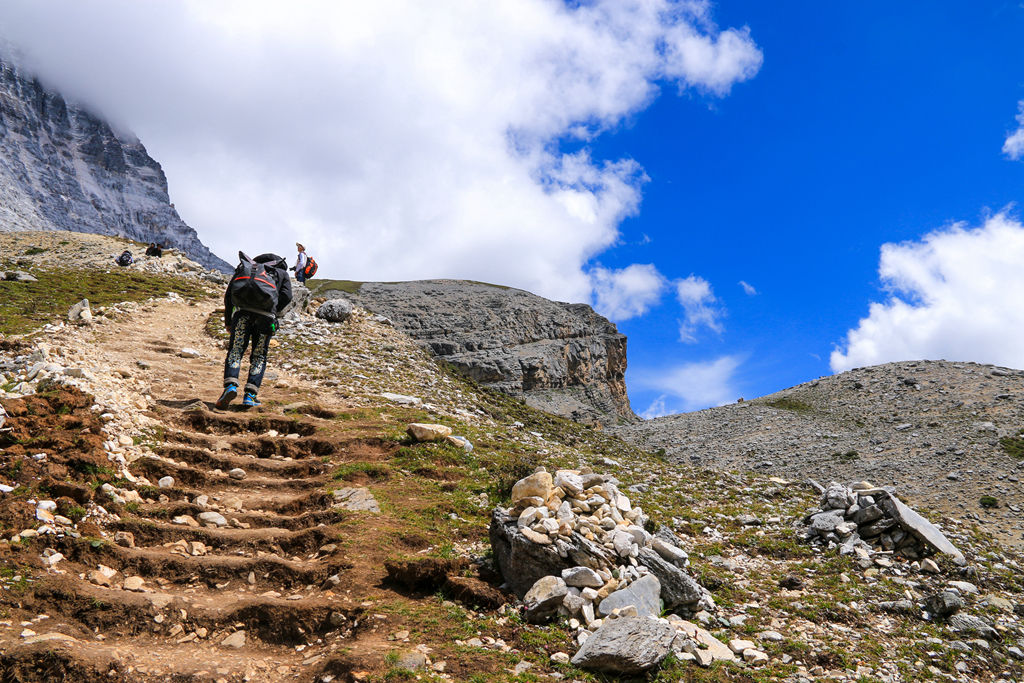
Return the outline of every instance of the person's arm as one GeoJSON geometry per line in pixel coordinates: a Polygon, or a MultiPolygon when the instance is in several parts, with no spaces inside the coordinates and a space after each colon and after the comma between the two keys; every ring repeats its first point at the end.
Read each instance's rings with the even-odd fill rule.
{"type": "Polygon", "coordinates": [[[276,312],[279,314],[292,300],[293,295],[290,277],[287,274],[287,272],[282,272],[277,308],[276,312]]]}
{"type": "Polygon", "coordinates": [[[224,319],[226,328],[230,329],[231,325],[232,305],[230,291],[230,287],[225,289],[224,302],[224,319]]]}

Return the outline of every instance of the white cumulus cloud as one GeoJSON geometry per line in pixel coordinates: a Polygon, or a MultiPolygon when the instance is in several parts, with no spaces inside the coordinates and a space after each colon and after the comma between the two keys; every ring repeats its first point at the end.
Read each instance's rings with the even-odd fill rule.
{"type": "Polygon", "coordinates": [[[676,282],[676,292],[678,301],[683,308],[684,318],[679,321],[679,329],[680,341],[687,343],[695,343],[697,339],[697,333],[701,327],[706,327],[719,334],[724,330],[720,320],[724,315],[724,309],[720,307],[709,282],[700,276],[692,274],[686,278],[676,282]]]}
{"type": "Polygon", "coordinates": [[[1024,100],[1018,102],[1019,112],[1016,118],[1019,125],[1017,129],[1008,135],[1005,141],[1002,149],[1003,153],[1012,159],[1017,160],[1024,158],[1024,100]]]}
{"type": "Polygon", "coordinates": [[[641,416],[648,419],[675,412],[690,411],[731,403],[740,396],[735,386],[735,373],[744,360],[739,355],[727,355],[708,361],[686,363],[656,372],[638,373],[634,381],[638,387],[661,393],[641,416]]]}
{"type": "Polygon", "coordinates": [[[743,290],[745,294],[749,296],[753,296],[758,294],[756,288],[745,281],[742,280],[738,283],[743,290]]]}
{"type": "Polygon", "coordinates": [[[1020,342],[1024,321],[1024,230],[1020,222],[1003,213],[987,219],[982,226],[971,229],[959,224],[929,233],[921,241],[882,245],[879,273],[882,282],[892,295],[886,301],[870,303],[869,315],[848,332],[844,344],[832,352],[830,360],[833,371],[899,360],[936,359],[972,361],[1024,368],[1024,345],[1020,342]]]}
{"type": "MultiPolygon", "coordinates": [[[[609,303],[604,272],[589,267],[597,257],[620,242],[619,222],[638,211],[644,174],[635,159],[592,159],[585,143],[649,106],[663,86],[721,96],[759,70],[763,57],[745,28],[717,28],[709,4],[698,0],[489,0],[485,2],[390,0],[367,2],[243,0],[158,2],[53,0],[10,0],[0,5],[0,32],[45,79],[135,131],[168,173],[172,198],[183,217],[217,253],[229,257],[239,249],[291,253],[293,241],[305,243],[326,276],[378,280],[451,277],[506,283],[562,300],[594,301],[593,284],[609,303]]],[[[635,302],[618,309],[629,315],[645,304],[635,302]]]]}
{"type": "Polygon", "coordinates": [[[592,269],[588,273],[593,284],[596,311],[614,320],[624,320],[642,315],[658,302],[669,283],[653,264],[634,264],[622,269],[609,269],[599,266],[592,269]]]}

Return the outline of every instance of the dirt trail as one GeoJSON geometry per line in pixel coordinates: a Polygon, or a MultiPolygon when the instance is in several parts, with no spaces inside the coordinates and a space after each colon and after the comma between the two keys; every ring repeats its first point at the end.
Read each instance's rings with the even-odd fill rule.
{"type": "Polygon", "coordinates": [[[386,626],[387,616],[368,613],[373,599],[383,595],[384,561],[392,551],[384,541],[396,523],[388,514],[337,510],[329,490],[335,465],[351,460],[385,459],[395,444],[379,438],[381,423],[330,419],[346,407],[322,395],[312,407],[271,353],[271,368],[279,377],[265,383],[265,407],[245,412],[239,404],[220,412],[211,405],[219,391],[222,351],[202,330],[214,305],[161,304],[97,333],[97,346],[88,354],[115,367],[143,367],[157,406],[147,414],[161,424],[162,438],[150,456],[132,462],[130,472],[154,482],[167,475],[174,478],[172,487],[143,491],[144,497],[158,502],[128,503],[106,530],[109,538],[122,531],[119,542],[64,538],[53,546],[66,557],[44,580],[27,590],[0,632],[2,681],[244,681],[345,680],[353,666],[372,667],[383,660],[388,645],[376,630],[386,626]],[[91,574],[102,565],[118,572],[100,586],[91,574]],[[199,521],[201,513],[218,512],[226,522],[224,526],[199,521]],[[199,350],[199,358],[177,357],[184,346],[199,350]],[[234,467],[244,470],[244,479],[227,476],[234,467]],[[40,635],[22,636],[23,627],[40,635]]]}

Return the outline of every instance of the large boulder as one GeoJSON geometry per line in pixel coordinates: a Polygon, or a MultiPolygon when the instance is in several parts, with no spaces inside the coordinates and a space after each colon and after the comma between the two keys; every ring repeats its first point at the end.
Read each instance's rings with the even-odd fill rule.
{"type": "Polygon", "coordinates": [[[334,323],[341,323],[346,321],[351,315],[354,309],[351,303],[345,299],[335,298],[327,301],[320,306],[316,313],[316,317],[334,323]]]}
{"type": "Polygon", "coordinates": [[[549,498],[554,488],[551,474],[545,471],[539,471],[520,480],[514,485],[511,494],[511,501],[513,505],[517,505],[525,498],[539,498],[542,503],[549,498]]]}
{"type": "Polygon", "coordinates": [[[545,576],[535,582],[523,598],[527,620],[531,623],[542,623],[555,614],[559,606],[561,606],[568,591],[566,584],[559,576],[545,576]]]}
{"type": "Polygon", "coordinates": [[[68,321],[76,323],[89,323],[92,319],[92,314],[88,299],[83,299],[69,308],[68,315],[68,321]]]}
{"type": "Polygon", "coordinates": [[[605,673],[628,675],[640,674],[659,665],[671,651],[678,632],[667,621],[642,617],[621,617],[605,621],[584,643],[571,661],[580,668],[605,673]]]}

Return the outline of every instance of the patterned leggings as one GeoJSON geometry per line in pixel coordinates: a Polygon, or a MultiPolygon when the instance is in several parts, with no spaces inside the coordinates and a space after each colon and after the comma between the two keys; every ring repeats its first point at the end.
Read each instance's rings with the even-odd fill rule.
{"type": "Polygon", "coordinates": [[[224,385],[238,385],[238,381],[242,359],[251,341],[252,349],[250,359],[248,379],[245,389],[254,393],[258,392],[266,367],[269,342],[272,335],[272,321],[269,317],[245,311],[237,311],[234,316],[227,355],[224,368],[224,385]]]}

